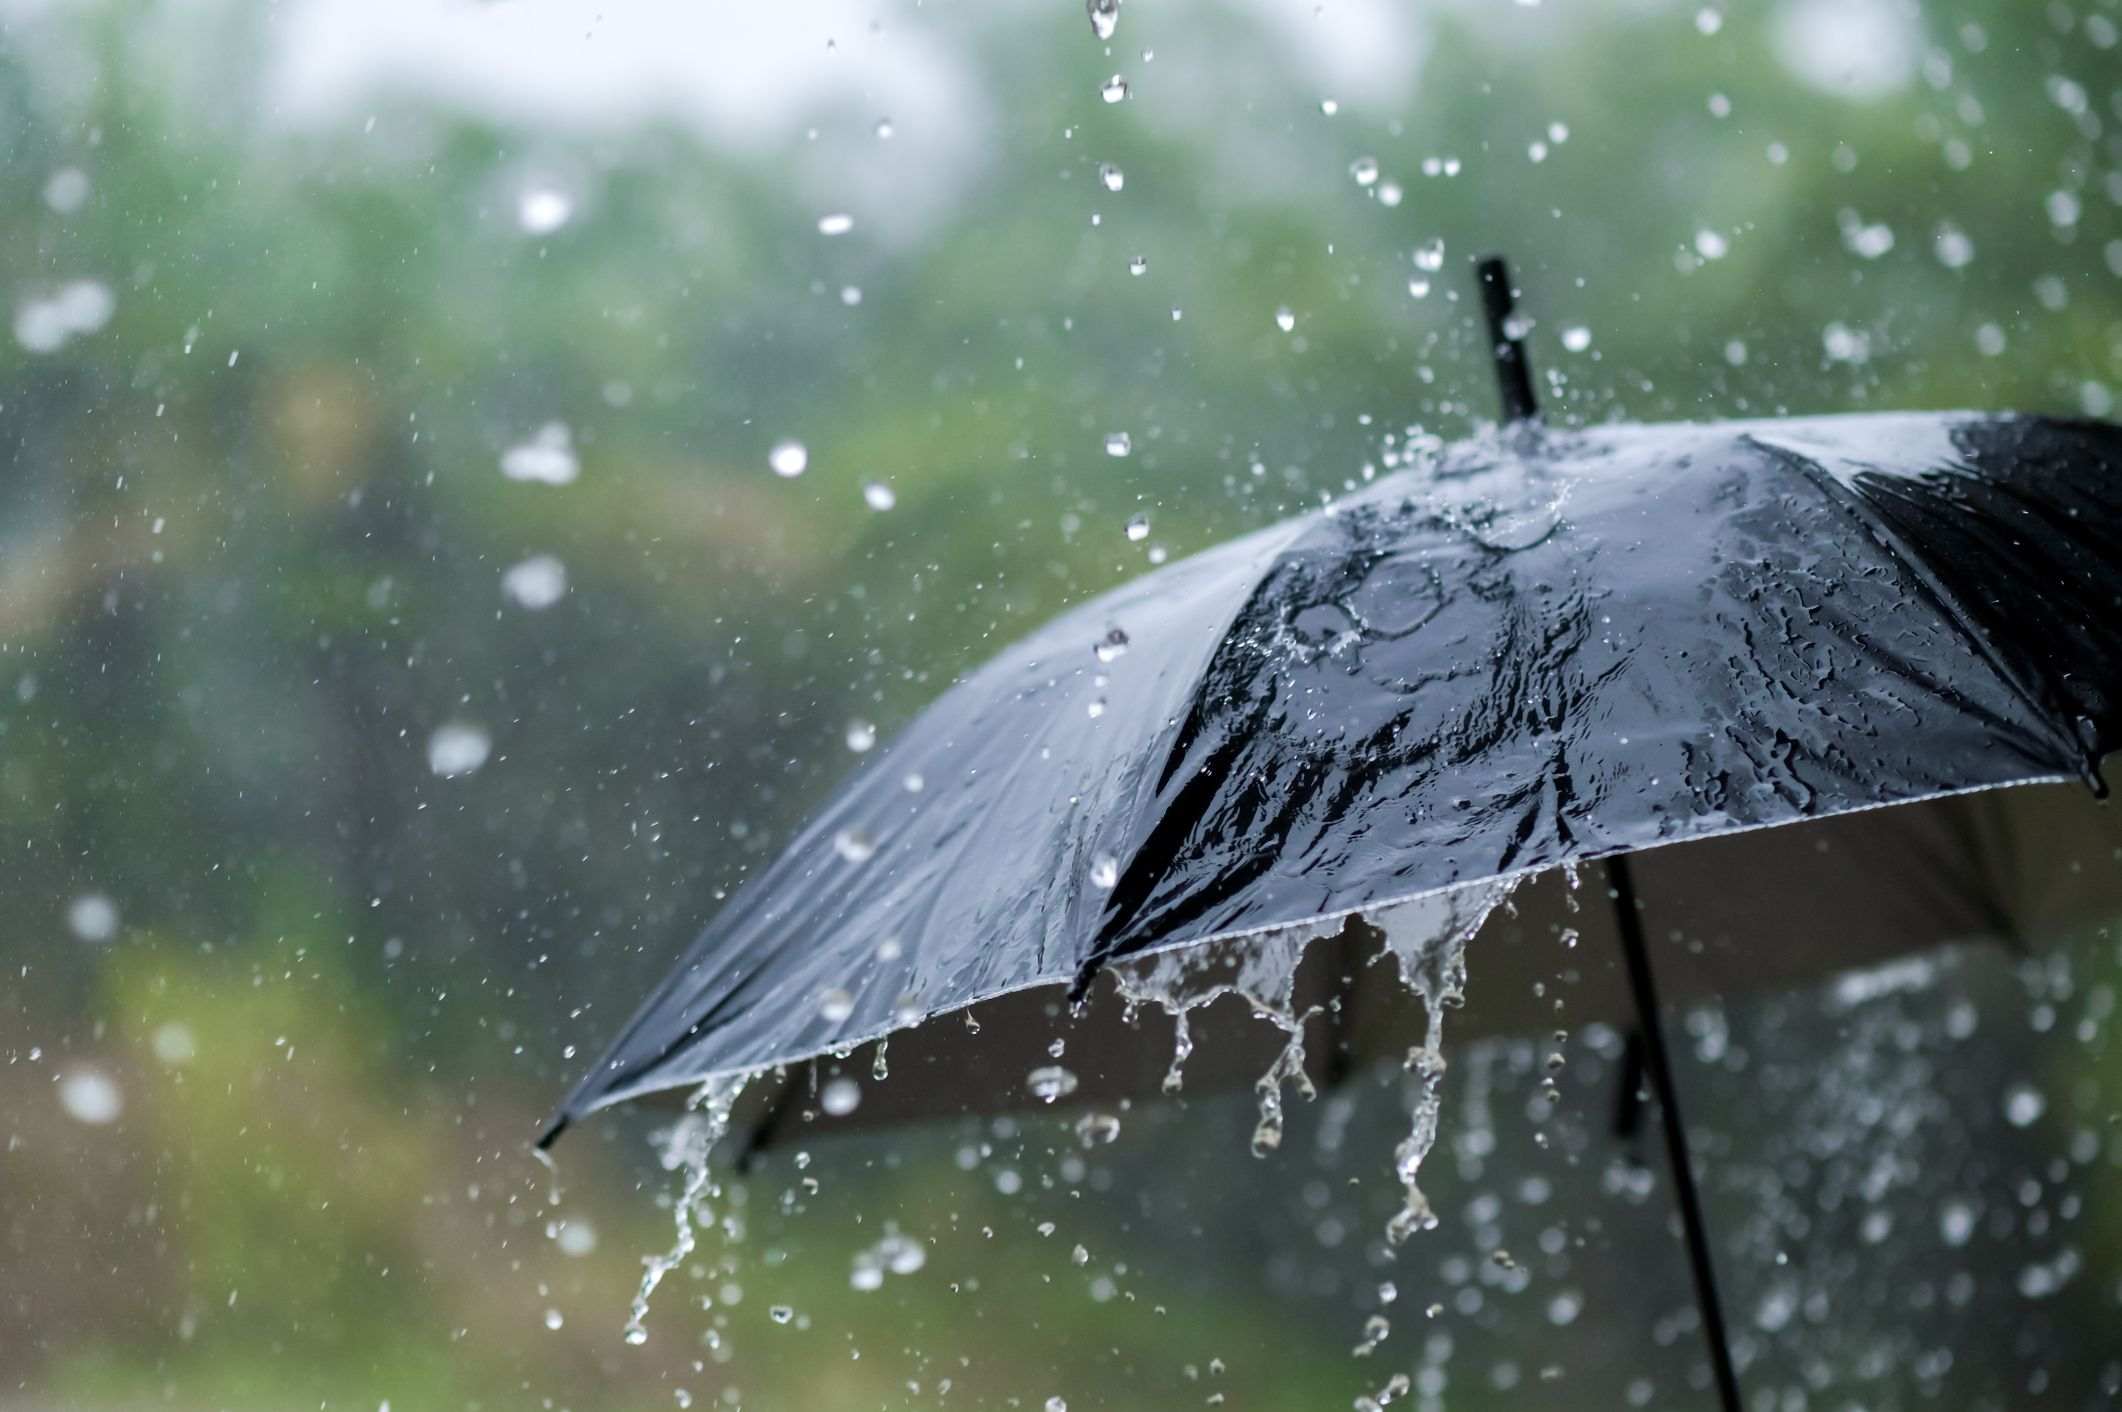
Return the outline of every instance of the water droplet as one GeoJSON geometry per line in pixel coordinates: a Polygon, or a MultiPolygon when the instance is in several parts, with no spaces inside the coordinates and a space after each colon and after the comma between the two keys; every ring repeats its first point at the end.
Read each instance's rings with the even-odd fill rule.
{"type": "Polygon", "coordinates": [[[1089,1148],[1109,1144],[1117,1140],[1121,1130],[1121,1123],[1118,1117],[1107,1113],[1094,1112],[1085,1114],[1076,1121],[1074,1129],[1077,1140],[1084,1147],[1089,1148]]]}
{"type": "Polygon", "coordinates": [[[902,778],[902,788],[909,793],[922,793],[925,789],[925,778],[920,772],[909,772],[902,778]]]}
{"type": "Polygon", "coordinates": [[[848,749],[856,754],[865,753],[874,747],[877,741],[877,731],[875,725],[865,720],[857,719],[849,723],[845,733],[845,742],[848,749]]]}
{"type": "Polygon", "coordinates": [[[75,167],[64,167],[53,172],[44,186],[43,197],[50,209],[59,214],[71,214],[85,204],[91,192],[90,178],[80,169],[75,167]]]}
{"type": "Polygon", "coordinates": [[[1109,664],[1125,654],[1129,650],[1130,640],[1124,630],[1114,626],[1095,647],[1094,652],[1099,663],[1109,664]]]}
{"type": "Polygon", "coordinates": [[[1109,162],[1100,164],[1098,174],[1101,184],[1110,192],[1120,192],[1124,187],[1125,179],[1124,173],[1119,166],[1109,162]]]}
{"type": "Polygon", "coordinates": [[[1444,240],[1440,237],[1431,240],[1419,246],[1414,250],[1412,258],[1417,268],[1430,273],[1435,273],[1441,270],[1445,261],[1446,248],[1444,240]]]}
{"type": "Polygon", "coordinates": [[[571,433],[566,424],[556,421],[545,424],[531,438],[508,449],[501,457],[500,468],[505,477],[515,481],[559,485],[571,484],[579,475],[580,466],[571,444],[571,433]]]}
{"type": "Polygon", "coordinates": [[[863,497],[866,505],[873,511],[881,512],[893,509],[896,504],[896,494],[890,486],[880,481],[867,481],[863,487],[863,497]]]}
{"type": "Polygon", "coordinates": [[[1339,109],[1338,101],[1332,98],[1323,98],[1320,102],[1319,107],[1322,114],[1330,117],[1336,115],[1339,109]]]}
{"type": "Polygon", "coordinates": [[[647,1330],[643,1327],[637,1325],[627,1328],[623,1336],[626,1343],[633,1346],[640,1346],[646,1343],[648,1336],[647,1330]]]}
{"type": "Polygon", "coordinates": [[[491,737],[484,727],[468,722],[452,722],[441,726],[431,735],[428,745],[428,760],[432,773],[443,778],[453,778],[473,773],[485,764],[491,752],[491,737]]]}
{"type": "Polygon", "coordinates": [[[829,1116],[840,1117],[853,1113],[860,1105],[862,1098],[861,1088],[855,1079],[839,1075],[822,1086],[819,1096],[820,1109],[829,1116]]]}
{"type": "Polygon", "coordinates": [[[534,612],[551,607],[564,596],[567,588],[567,571],[564,562],[552,555],[537,555],[519,562],[504,571],[500,582],[504,597],[518,606],[534,612]]]}
{"type": "Polygon", "coordinates": [[[564,1326],[564,1315],[557,1309],[549,1308],[545,1311],[543,1321],[547,1330],[558,1331],[564,1326]]]}
{"type": "Polygon", "coordinates": [[[1068,1412],[1068,1404],[1064,1399],[1057,1395],[1048,1398],[1044,1405],[1044,1412],[1068,1412]]]}
{"type": "Polygon", "coordinates": [[[1562,330],[1560,337],[1564,348],[1571,352],[1583,352],[1590,347],[1592,340],[1591,330],[1583,325],[1573,325],[1562,330]]]}
{"type": "Polygon", "coordinates": [[[850,214],[843,212],[835,212],[820,217],[817,222],[817,228],[820,233],[827,236],[838,236],[850,232],[854,226],[854,219],[850,214]]]}
{"type": "Polygon", "coordinates": [[[1095,35],[1100,41],[1109,41],[1115,36],[1121,0],[1086,0],[1087,15],[1095,35]]]}
{"type": "Polygon", "coordinates": [[[2014,1084],[2007,1092],[2004,1111],[2008,1121],[2015,1127],[2028,1127],[2045,1113],[2046,1100],[2043,1094],[2028,1083],[2014,1084]]]}
{"type": "Polygon", "coordinates": [[[837,1024],[845,1021],[851,1016],[854,1005],[854,998],[845,988],[833,987],[822,992],[819,999],[819,1016],[828,1023],[837,1024]]]}
{"type": "Polygon", "coordinates": [[[1126,522],[1125,531],[1127,539],[1132,542],[1139,542],[1147,538],[1150,530],[1150,523],[1147,514],[1136,514],[1126,522]]]}
{"type": "Polygon", "coordinates": [[[888,118],[880,118],[876,123],[874,129],[875,136],[880,140],[889,140],[894,136],[895,130],[893,122],[888,118]]]}
{"type": "Polygon", "coordinates": [[[123,1109],[123,1096],[116,1082],[98,1068],[80,1067],[67,1072],[57,1085],[59,1103],[68,1117],[84,1125],[104,1126],[116,1121],[123,1109]]]}
{"type": "Polygon", "coordinates": [[[769,1308],[769,1318],[778,1325],[788,1325],[794,1317],[794,1311],[789,1305],[774,1305],[769,1308]]]}
{"type": "Polygon", "coordinates": [[[1138,277],[1146,274],[1148,267],[1147,257],[1139,254],[1130,258],[1129,265],[1130,274],[1138,277]]]}
{"type": "Polygon", "coordinates": [[[1376,198],[1380,204],[1389,208],[1397,208],[1401,203],[1404,196],[1403,188],[1396,182],[1384,181],[1376,189],[1376,198]]]}
{"type": "Polygon", "coordinates": [[[1104,439],[1104,450],[1109,457],[1124,458],[1130,455],[1132,447],[1131,438],[1128,432],[1121,431],[1108,433],[1104,439]]]}
{"type": "Polygon", "coordinates": [[[1274,314],[1274,322],[1279,329],[1286,333],[1293,331],[1296,321],[1294,313],[1286,305],[1277,308],[1274,314]]]}
{"type": "Polygon", "coordinates": [[[1940,224],[1934,235],[1934,255],[1945,268],[1957,270],[1966,267],[1975,257],[1975,248],[1972,239],[1960,228],[1948,222],[1940,224]]]}
{"type": "Polygon", "coordinates": [[[808,464],[808,450],[800,441],[785,439],[776,443],[770,450],[768,459],[771,469],[778,475],[785,478],[798,477],[806,471],[808,464]]]}
{"type": "Polygon", "coordinates": [[[1705,260],[1717,260],[1723,258],[1729,252],[1729,243],[1726,237],[1714,230],[1702,227],[1695,235],[1694,244],[1696,252],[1705,260]]]}
{"type": "Polygon", "coordinates": [[[1359,157],[1352,162],[1349,169],[1350,176],[1359,187],[1367,188],[1373,186],[1379,179],[1379,166],[1375,157],[1366,155],[1359,157]]]}
{"type": "Polygon", "coordinates": [[[846,861],[857,864],[865,862],[873,856],[876,850],[875,839],[865,831],[857,828],[846,828],[837,832],[834,838],[834,846],[837,853],[846,861]]]}
{"type": "Polygon", "coordinates": [[[1098,889],[1108,891],[1116,887],[1119,876],[1119,866],[1117,858],[1109,854],[1101,854],[1094,859],[1089,874],[1090,883],[1098,889]]]}
{"type": "Polygon", "coordinates": [[[1117,104],[1130,96],[1130,86],[1123,76],[1116,74],[1108,79],[1101,88],[1101,96],[1107,104],[1117,104]]]}
{"type": "Polygon", "coordinates": [[[79,940],[91,943],[107,942],[116,934],[120,919],[118,908],[111,898],[101,893],[87,893],[75,897],[68,907],[67,918],[69,928],[79,940]]]}
{"type": "Polygon", "coordinates": [[[1426,298],[1431,291],[1431,283],[1429,279],[1417,276],[1409,279],[1407,288],[1410,295],[1417,299],[1426,298]]]}
{"type": "Polygon", "coordinates": [[[1090,719],[1100,719],[1106,712],[1107,704],[1103,698],[1094,698],[1087,706],[1087,713],[1090,719]]]}
{"type": "Polygon", "coordinates": [[[519,197],[517,214],[520,228],[527,233],[535,235],[549,234],[567,224],[574,214],[575,202],[565,192],[549,187],[535,187],[524,191],[519,197]]]}
{"type": "Polygon", "coordinates": [[[1034,1069],[1027,1076],[1026,1082],[1028,1091],[1042,1102],[1050,1104],[1075,1091],[1079,1081],[1076,1074],[1062,1066],[1052,1065],[1034,1069]]]}

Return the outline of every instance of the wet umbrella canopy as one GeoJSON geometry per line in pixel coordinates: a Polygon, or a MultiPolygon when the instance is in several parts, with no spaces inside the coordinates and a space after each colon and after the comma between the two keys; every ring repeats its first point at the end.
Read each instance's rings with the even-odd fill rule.
{"type": "MultiPolygon", "coordinates": [[[[1619,853],[1997,787],[2096,778],[2097,761],[2122,740],[2122,430],[2096,423],[1971,414],[1888,415],[1570,431],[1508,425],[1494,437],[1416,455],[1415,463],[1316,513],[1199,555],[1083,605],[970,675],[877,756],[754,883],[742,887],[574,1091],[561,1118],[658,1089],[810,1058],[884,1035],[924,1017],[1042,984],[1083,994],[1105,967],[1151,952],[1311,922],[1619,853]]],[[[1827,969],[1866,959],[1766,913],[1745,953],[1803,952],[1801,966],[1827,969]]],[[[1859,876],[1831,885],[1889,894],[1904,884],[1868,860],[1859,876]]],[[[2011,909],[1961,919],[1960,933],[2012,930],[2011,909]]],[[[1789,975],[1787,957],[1749,954],[1738,964],[1789,975]]]]}
{"type": "MultiPolygon", "coordinates": [[[[1100,974],[1119,970],[1123,998],[1162,1002],[1179,1023],[1176,1087],[1192,1007],[1231,992],[1279,1020],[1287,1045],[1264,1075],[1258,1148],[1279,1142],[1281,1084],[1305,1078],[1307,1020],[1329,1014],[1325,1064],[1343,1067],[1361,1051],[1350,1013],[1380,1029],[1346,956],[1330,960],[1323,1006],[1301,1004],[1302,948],[1363,913],[1431,1019],[1408,1063],[1440,1081],[1439,1008],[1460,1000],[1460,950],[1519,878],[1606,858],[1618,940],[1662,1117],[1722,1406],[1740,1403],[1627,854],[1678,845],[1645,892],[1732,913],[1735,872],[1809,892],[1888,951],[1985,936],[2024,943],[2112,912],[2112,877],[2027,886],[2012,851],[2117,831],[2109,813],[2040,789],[2018,808],[1968,800],[1986,790],[2079,780],[2100,795],[2099,759],[2122,741],[2122,430],[2102,424],[1954,413],[1546,431],[1538,427],[1504,267],[1481,268],[1507,421],[1491,438],[1436,449],[1343,501],[1151,575],[1065,615],[943,695],[715,920],[570,1097],[542,1142],[579,1113],[635,1095],[832,1055],[944,1011],[1062,984],[1080,1012],[1100,974]],[[1826,819],[1844,846],[1816,860],[1731,835],[1826,819]]],[[[1720,918],[1736,986],[1858,963],[1840,931],[1781,905],[1720,918]]],[[[1011,1071],[976,1044],[926,1051],[922,1107],[1012,1097],[1011,1071]]],[[[1431,1104],[1396,1158],[1409,1195],[1394,1241],[1431,1218],[1415,1182],[1437,1124],[1431,1104]]],[[[1079,1043],[1106,1091],[1141,1077],[1107,1027],[1079,1043]]],[[[1014,1069],[1047,1102],[1080,1089],[1074,1069],[1014,1069]]],[[[701,1091],[719,1133],[738,1092],[727,1082],[701,1091]]],[[[1013,1013],[997,1050],[1052,1027],[1013,1013]]],[[[793,1099],[799,1077],[760,1123],[770,1129],[793,1099]]]]}

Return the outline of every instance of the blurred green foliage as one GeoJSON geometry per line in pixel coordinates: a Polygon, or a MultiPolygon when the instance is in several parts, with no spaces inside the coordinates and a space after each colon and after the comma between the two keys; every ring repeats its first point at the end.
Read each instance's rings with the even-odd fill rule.
{"type": "MultiPolygon", "coordinates": [[[[2122,381],[2122,78],[2113,5],[1926,4],[1908,83],[1867,103],[1809,87],[1773,57],[1791,5],[1632,5],[1599,15],[1439,5],[1405,90],[1321,113],[1321,94],[1261,15],[1144,2],[1108,58],[1071,5],[892,16],[943,39],[990,101],[959,186],[825,238],[799,172],[825,147],[843,164],[894,162],[870,111],[844,102],[768,146],[717,145],[674,123],[600,133],[474,116],[407,86],[332,125],[280,122],[268,99],[277,29],[263,6],[181,13],[127,2],[13,13],[0,28],[0,276],[18,336],[0,341],[0,830],[8,971],[0,1002],[0,1406],[657,1406],[714,1393],[698,1347],[624,1349],[613,1334],[643,1252],[667,1239],[667,1183],[622,1121],[570,1152],[569,1209],[601,1232],[591,1254],[556,1257],[544,1177],[521,1151],[539,1116],[699,923],[847,769],[847,721],[899,722],[1010,636],[1092,590],[1338,492],[1409,426],[1456,436],[1491,406],[1466,261],[1493,247],[1514,257],[1550,417],[1568,422],[1950,405],[2106,414],[2122,381]],[[108,322],[45,351],[21,335],[26,309],[83,279],[110,296],[108,322]],[[581,476],[566,486],[508,480],[499,458],[553,422],[566,426],[581,476]],[[116,1078],[125,1111],[109,1128],[69,1122],[50,1090],[83,1064],[116,1078]],[[581,176],[573,220],[527,234],[516,204],[539,164],[581,176]],[[536,613],[503,599],[501,573],[533,553],[565,561],[567,596],[536,613]],[[438,777],[427,744],[452,720],[486,731],[493,756],[471,775],[438,777]],[[101,946],[69,935],[69,907],[107,895],[123,925],[101,946]],[[782,436],[807,444],[807,474],[778,479],[765,456],[782,436]],[[1135,85],[1126,104],[1097,97],[1114,66],[1135,85]],[[1386,175],[1366,189],[1347,170],[1366,154],[1386,175]]],[[[866,1157],[773,1239],[827,1356],[765,1355],[755,1309],[735,1363],[774,1406],[924,1405],[1040,1405],[1028,1368],[1073,1367],[1077,1407],[1170,1406],[1182,1348],[1243,1363],[1247,1407],[1350,1397],[1345,1309],[1293,1318],[1254,1276],[1262,1250],[1172,1256],[1123,1300],[1040,1304],[1062,1251],[978,1235],[1018,1210],[932,1139],[866,1157]],[[845,1251],[887,1210],[1010,1299],[927,1278],[850,1292],[845,1251]],[[850,1357],[870,1324],[906,1357],[850,1357]]],[[[2112,1318],[2113,1218],[2085,1239],[2108,1271],[2078,1288],[2112,1318]]],[[[1156,1237],[1118,1195],[1098,1205],[1112,1244],[1156,1237]]]]}

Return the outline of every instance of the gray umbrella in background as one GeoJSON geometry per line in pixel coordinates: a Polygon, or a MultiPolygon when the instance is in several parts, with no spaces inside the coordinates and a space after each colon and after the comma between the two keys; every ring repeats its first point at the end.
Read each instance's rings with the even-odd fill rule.
{"type": "Polygon", "coordinates": [[[1264,1072],[1263,1102],[1427,1035],[1458,990],[1458,947],[1476,930],[1486,982],[1464,1016],[1473,1031],[1544,1026],[1565,994],[1572,1019],[1634,1013],[1661,1112],[1716,1378],[1726,1408],[1740,1405],[1657,1011],[1651,956],[1688,995],[1771,985],[1957,939],[2039,944],[2122,909],[2115,819],[2077,787],[2122,740],[2122,430],[2104,424],[1976,414],[1907,414],[1557,431],[1539,427],[1501,263],[1481,268],[1507,418],[1495,435],[1446,448],[1397,447],[1402,468],[1331,506],[1157,571],[1070,612],[953,686],[837,795],[774,865],[735,895],[569,1096],[540,1144],[583,1113],[642,1094],[790,1065],[745,1118],[762,1142],[799,1107],[811,1122],[875,1121],[1061,1097],[1155,1092],[1165,1043],[1124,1022],[1118,1000],[1155,1001],[1179,1017],[1227,993],[1279,1021],[1206,1053],[1208,1081],[1264,1072]],[[902,1032],[891,1058],[918,1077],[836,1105],[820,1082],[854,1046],[902,1032]],[[1559,871],[1602,858],[1611,908],[1577,910],[1559,871]],[[1553,937],[1567,928],[1585,941],[1560,962],[1553,937]],[[915,1025],[960,1009],[979,1026],[915,1025]]]}

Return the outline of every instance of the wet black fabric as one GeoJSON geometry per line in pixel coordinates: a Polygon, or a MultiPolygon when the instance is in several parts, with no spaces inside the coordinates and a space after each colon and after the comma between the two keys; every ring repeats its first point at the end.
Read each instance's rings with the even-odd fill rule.
{"type": "Polygon", "coordinates": [[[865,767],[768,870],[734,895],[566,1102],[562,1119],[644,1092],[815,1055],[1028,985],[1088,982],[1115,960],[1621,852],[2018,782],[2095,777],[2099,758],[2122,743],[2122,428],[2033,418],[1900,414],[1780,422],[1623,427],[1560,434],[1523,426],[1443,451],[1328,508],[1170,566],[1073,610],[957,684],[865,767]]]}

